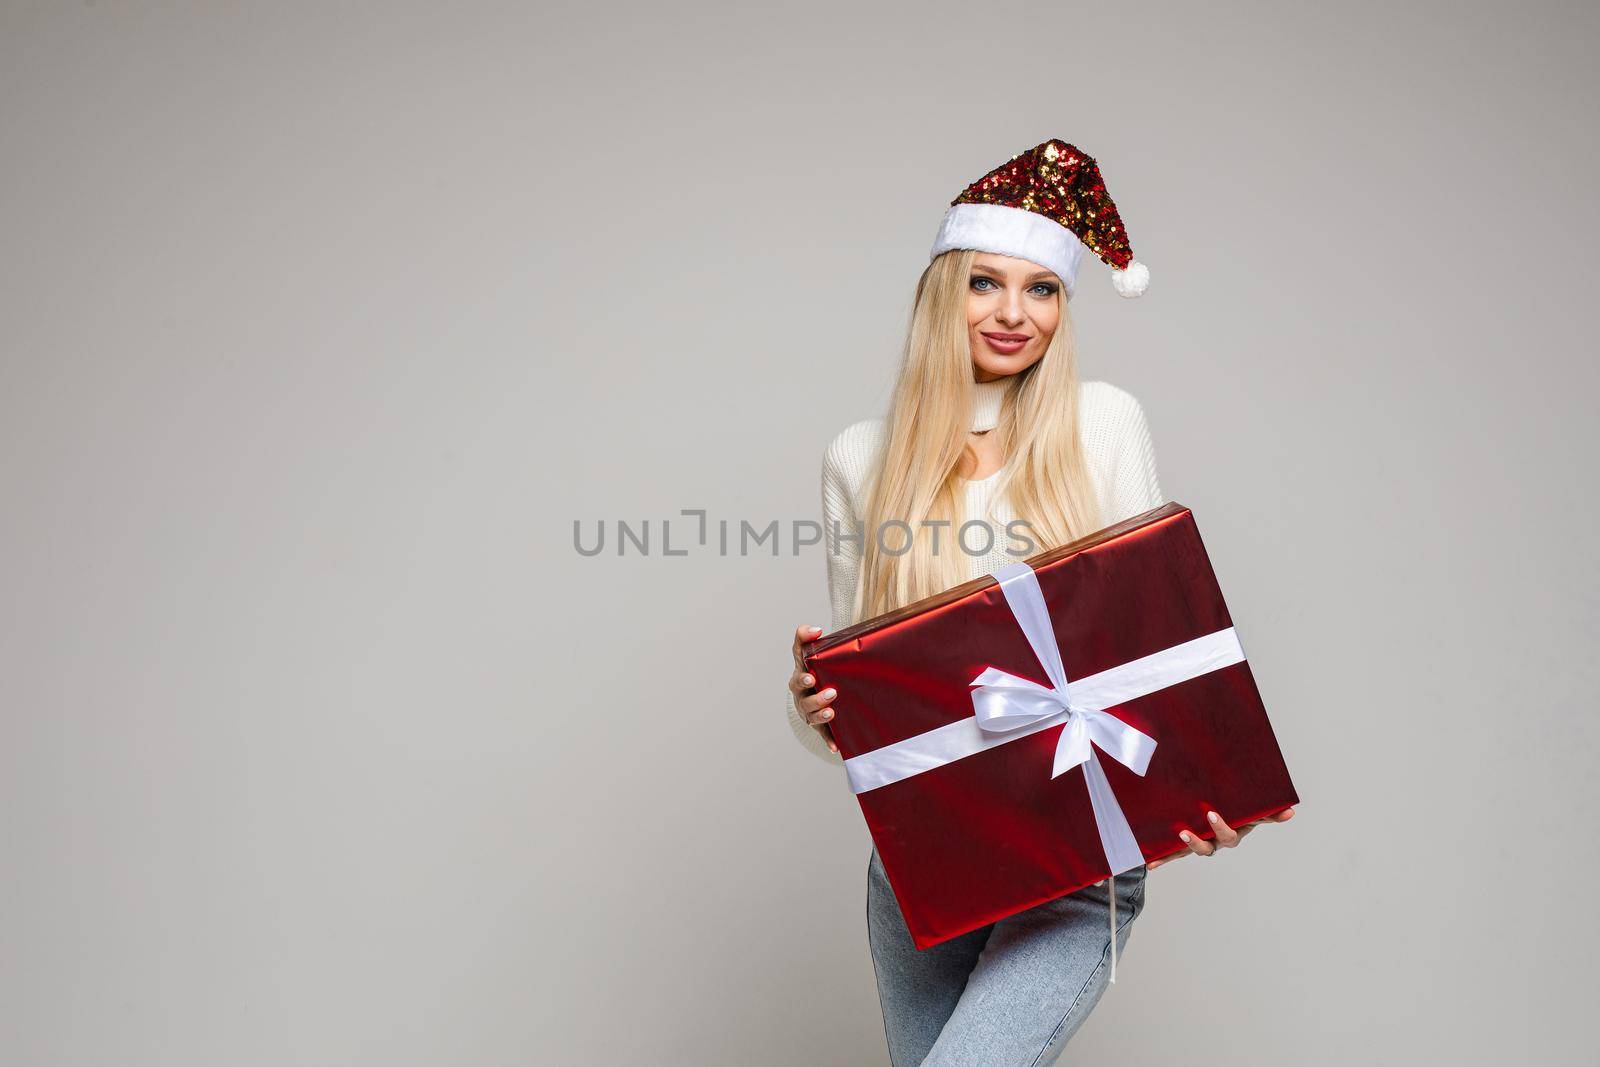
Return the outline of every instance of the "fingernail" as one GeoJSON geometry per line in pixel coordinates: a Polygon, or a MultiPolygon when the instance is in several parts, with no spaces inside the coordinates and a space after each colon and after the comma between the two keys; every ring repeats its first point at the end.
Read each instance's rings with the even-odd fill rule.
{"type": "Polygon", "coordinates": [[[1208,820],[1214,824],[1220,821],[1220,818],[1215,811],[1210,811],[1208,814],[1208,820]]]}
{"type": "Polygon", "coordinates": [[[821,714],[822,718],[827,719],[831,719],[833,716],[833,711],[830,709],[824,709],[821,714]]]}
{"type": "Polygon", "coordinates": [[[1186,843],[1191,841],[1190,835],[1186,832],[1180,832],[1180,838],[1186,843]]]}
{"type": "Polygon", "coordinates": [[[815,681],[814,676],[807,674],[802,677],[802,681],[804,685],[809,686],[814,685],[815,681]]]}
{"type": "Polygon", "coordinates": [[[823,699],[831,699],[837,695],[836,690],[832,688],[824,689],[820,695],[823,699]]]}

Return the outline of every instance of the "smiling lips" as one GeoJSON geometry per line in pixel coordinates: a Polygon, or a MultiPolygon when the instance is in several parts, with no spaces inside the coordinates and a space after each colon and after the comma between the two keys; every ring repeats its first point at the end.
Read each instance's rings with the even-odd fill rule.
{"type": "Polygon", "coordinates": [[[1031,338],[1027,335],[1010,333],[980,331],[992,349],[1003,354],[1014,354],[1022,349],[1031,338]]]}

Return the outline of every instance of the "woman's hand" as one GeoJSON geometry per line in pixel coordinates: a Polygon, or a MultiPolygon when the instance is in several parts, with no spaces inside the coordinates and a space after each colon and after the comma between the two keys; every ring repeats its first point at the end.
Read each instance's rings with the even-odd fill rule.
{"type": "Polygon", "coordinates": [[[822,735],[830,750],[837,754],[838,746],[832,734],[830,725],[834,712],[830,705],[837,696],[836,690],[828,688],[819,693],[814,691],[815,678],[805,670],[803,644],[821,636],[823,630],[814,626],[802,626],[797,629],[793,644],[794,670],[788,684],[795,698],[796,709],[805,720],[822,735]]]}
{"type": "Polygon", "coordinates": [[[1207,856],[1214,854],[1219,848],[1235,847],[1254,828],[1267,822],[1280,823],[1288,821],[1295,813],[1292,807],[1267,818],[1256,820],[1234,830],[1215,812],[1208,812],[1208,816],[1215,831],[1215,841],[1205,841],[1185,830],[1178,836],[1187,844],[1189,851],[1177,853],[1151,861],[1146,865],[1148,871],[1173,860],[1184,858],[1192,854],[1207,856]]]}

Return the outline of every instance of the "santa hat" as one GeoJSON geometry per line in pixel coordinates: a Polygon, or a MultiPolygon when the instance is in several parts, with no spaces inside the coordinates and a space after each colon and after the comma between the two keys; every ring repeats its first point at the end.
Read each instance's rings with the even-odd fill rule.
{"type": "Polygon", "coordinates": [[[1094,159],[1072,145],[1053,138],[1015,156],[968,187],[950,205],[933,246],[930,259],[952,249],[971,249],[1026,259],[1049,269],[1061,278],[1069,298],[1074,291],[1076,270],[1086,247],[1113,268],[1112,282],[1120,296],[1139,297],[1148,286],[1149,270],[1133,258],[1129,239],[1094,159]]]}

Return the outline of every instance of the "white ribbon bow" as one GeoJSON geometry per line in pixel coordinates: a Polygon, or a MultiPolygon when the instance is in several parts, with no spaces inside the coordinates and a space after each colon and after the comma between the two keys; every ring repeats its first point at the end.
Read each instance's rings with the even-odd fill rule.
{"type": "Polygon", "coordinates": [[[1052,779],[1082,764],[1101,842],[1110,866],[1111,877],[1107,879],[1111,930],[1111,981],[1115,983],[1116,965],[1115,875],[1143,864],[1145,859],[1095,753],[1096,747],[1143,777],[1157,744],[1154,739],[1096,706],[1074,701],[1047,608],[1034,569],[1025,562],[1014,562],[991,571],[1021,629],[1053,684],[1050,688],[990,666],[968,683],[978,687],[971,694],[979,729],[992,734],[1051,725],[1044,720],[1066,719],[1054,755],[1052,779]]]}

